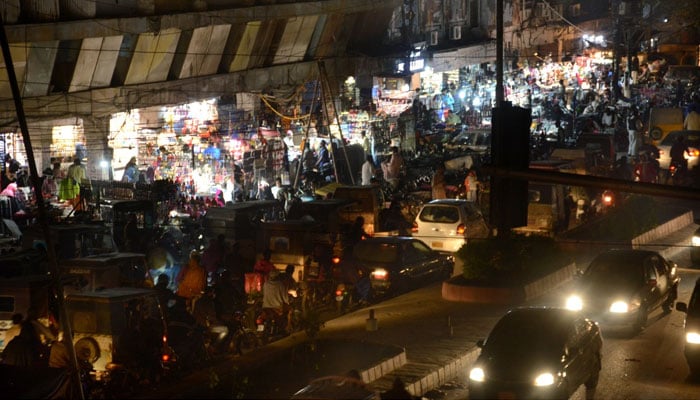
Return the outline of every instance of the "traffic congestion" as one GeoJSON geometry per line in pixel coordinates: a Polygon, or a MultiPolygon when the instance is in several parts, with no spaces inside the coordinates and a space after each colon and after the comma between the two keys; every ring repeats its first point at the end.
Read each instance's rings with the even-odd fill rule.
{"type": "Polygon", "coordinates": [[[0,161],[0,393],[9,398],[94,399],[189,398],[334,399],[453,399],[580,398],[591,399],[700,398],[700,130],[700,28],[692,16],[700,12],[696,2],[601,1],[413,0],[375,2],[363,0],[286,1],[96,2],[89,0],[43,2],[11,0],[0,5],[0,161]]]}

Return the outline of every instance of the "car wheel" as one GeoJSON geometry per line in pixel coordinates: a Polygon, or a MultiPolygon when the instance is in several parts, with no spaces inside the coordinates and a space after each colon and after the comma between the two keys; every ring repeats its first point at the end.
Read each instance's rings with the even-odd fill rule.
{"type": "Polygon", "coordinates": [[[640,306],[636,321],[634,323],[632,329],[632,335],[638,334],[645,329],[648,319],[648,312],[647,307],[643,305],[644,306],[640,306]]]}
{"type": "Polygon", "coordinates": [[[664,302],[662,306],[663,311],[667,314],[671,312],[674,308],[674,304],[677,297],[676,290],[678,289],[674,288],[668,293],[667,298],[664,302]]]}
{"type": "Polygon", "coordinates": [[[599,380],[599,375],[601,368],[600,354],[596,355],[596,359],[595,363],[594,370],[584,384],[584,385],[587,390],[591,390],[596,388],[599,380]]]}

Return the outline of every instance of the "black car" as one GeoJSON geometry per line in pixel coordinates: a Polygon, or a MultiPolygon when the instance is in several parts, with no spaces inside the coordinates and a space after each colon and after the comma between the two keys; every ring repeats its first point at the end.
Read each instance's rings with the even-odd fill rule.
{"type": "Polygon", "coordinates": [[[679,280],[676,264],[666,259],[657,252],[639,249],[621,249],[606,251],[596,256],[585,271],[577,276],[573,291],[566,300],[566,309],[580,311],[597,321],[605,327],[616,328],[620,327],[631,328],[632,333],[636,333],[645,328],[649,316],[655,309],[662,307],[665,314],[671,311],[677,298],[679,280]]]}
{"type": "Polygon", "coordinates": [[[700,227],[694,233],[692,237],[691,242],[690,254],[691,262],[695,265],[700,265],[700,227]]]}
{"type": "Polygon", "coordinates": [[[685,343],[684,352],[691,374],[695,377],[700,376],[700,278],[697,279],[692,293],[688,303],[679,302],[675,305],[677,310],[686,313],[684,325],[685,335],[685,343]]]}
{"type": "Polygon", "coordinates": [[[469,399],[526,398],[568,398],[583,384],[588,390],[597,387],[601,363],[602,338],[598,325],[580,314],[563,308],[547,307],[524,307],[511,310],[498,321],[485,340],[479,340],[476,344],[482,349],[469,374],[469,399]]]}
{"type": "Polygon", "coordinates": [[[380,294],[390,292],[397,293],[418,285],[430,279],[446,278],[451,276],[454,266],[454,257],[434,251],[425,243],[413,237],[396,236],[374,237],[358,242],[354,247],[352,255],[357,263],[369,272],[373,293],[380,294]]]}

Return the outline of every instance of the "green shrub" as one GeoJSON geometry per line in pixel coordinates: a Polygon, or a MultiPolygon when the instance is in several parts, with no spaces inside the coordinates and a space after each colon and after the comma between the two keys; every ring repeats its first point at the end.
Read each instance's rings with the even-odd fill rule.
{"type": "Polygon", "coordinates": [[[548,237],[538,236],[511,235],[505,238],[501,237],[484,239],[472,239],[458,251],[456,255],[463,263],[464,270],[463,275],[467,281],[486,284],[517,285],[528,283],[564,266],[570,261],[567,256],[558,246],[554,239],[548,237]]]}

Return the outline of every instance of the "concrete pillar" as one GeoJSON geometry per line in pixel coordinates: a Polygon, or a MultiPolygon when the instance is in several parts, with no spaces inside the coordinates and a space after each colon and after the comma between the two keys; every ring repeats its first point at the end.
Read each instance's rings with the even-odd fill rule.
{"type": "Polygon", "coordinates": [[[83,127],[86,140],[87,154],[88,160],[86,164],[88,177],[92,180],[109,180],[111,177],[111,164],[106,168],[101,167],[101,163],[104,159],[105,154],[108,146],[108,141],[110,122],[110,116],[104,117],[83,118],[83,127]]]}

